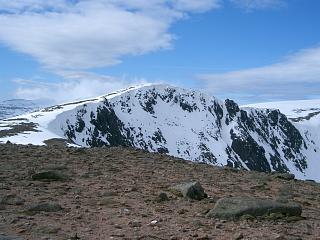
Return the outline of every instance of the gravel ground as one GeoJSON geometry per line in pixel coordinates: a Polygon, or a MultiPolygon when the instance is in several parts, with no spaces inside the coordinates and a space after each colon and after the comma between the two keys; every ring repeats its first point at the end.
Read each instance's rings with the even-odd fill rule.
{"type": "Polygon", "coordinates": [[[9,144],[0,145],[0,240],[5,239],[1,234],[14,237],[10,239],[55,239],[59,240],[74,239],[88,240],[119,239],[232,239],[279,239],[320,239],[320,184],[304,181],[278,179],[276,175],[244,171],[190,162],[164,155],[148,153],[143,151],[125,148],[100,148],[86,149],[66,148],[61,144],[53,142],[48,147],[24,146],[9,144]],[[233,221],[206,218],[206,213],[213,208],[218,199],[229,196],[246,196],[273,199],[277,199],[283,192],[292,196],[292,200],[301,204],[303,209],[302,220],[296,221],[256,219],[244,219],[233,221]],[[190,200],[178,197],[168,190],[173,185],[190,181],[199,181],[209,197],[200,201],[190,200]],[[59,181],[49,181],[45,182],[32,179],[33,174],[48,170],[53,171],[64,177],[59,181]],[[38,206],[44,202],[52,206],[61,206],[50,211],[31,211],[32,207],[38,206]],[[166,193],[169,199],[162,201],[157,200],[160,193],[166,193]]]}

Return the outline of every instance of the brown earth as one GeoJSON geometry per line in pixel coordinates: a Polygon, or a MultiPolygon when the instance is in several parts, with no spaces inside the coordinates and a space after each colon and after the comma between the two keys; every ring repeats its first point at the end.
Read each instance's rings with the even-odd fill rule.
{"type": "Polygon", "coordinates": [[[42,239],[74,239],[89,240],[100,239],[257,239],[320,239],[320,184],[303,181],[278,179],[274,175],[255,172],[239,171],[232,169],[193,163],[164,155],[147,153],[140,150],[124,148],[105,148],[83,149],[67,148],[57,144],[46,147],[6,145],[0,145],[0,197],[11,195],[16,202],[0,205],[0,239],[2,234],[33,240],[42,239]],[[302,220],[297,221],[256,219],[245,219],[233,221],[206,218],[206,213],[213,208],[217,199],[228,196],[246,196],[276,199],[284,191],[303,207],[302,220]],[[187,200],[173,195],[167,188],[179,183],[198,180],[210,197],[200,201],[187,200]],[[66,180],[51,182],[34,181],[31,177],[34,173],[50,169],[70,177],[66,180]],[[31,214],[28,210],[32,205],[43,202],[60,204],[63,210],[55,212],[42,212],[31,214]],[[161,193],[167,193],[169,200],[158,203],[157,196],[161,193]]]}

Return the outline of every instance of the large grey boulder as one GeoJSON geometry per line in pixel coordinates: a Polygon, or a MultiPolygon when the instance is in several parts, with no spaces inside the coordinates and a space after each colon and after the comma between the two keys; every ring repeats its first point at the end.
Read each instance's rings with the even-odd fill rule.
{"type": "Polygon", "coordinates": [[[4,235],[0,234],[0,240],[23,240],[23,239],[19,237],[13,236],[4,235]]]}
{"type": "Polygon", "coordinates": [[[295,179],[295,175],[291,173],[273,173],[274,178],[276,178],[291,181],[289,180],[293,180],[295,179]]]}
{"type": "Polygon", "coordinates": [[[189,183],[185,183],[179,184],[170,188],[171,192],[175,193],[177,195],[183,196],[183,197],[192,199],[197,200],[201,200],[207,197],[207,195],[202,187],[199,182],[187,182],[189,183]]]}
{"type": "Polygon", "coordinates": [[[64,174],[60,172],[56,171],[44,171],[42,172],[36,173],[32,175],[32,180],[43,181],[49,182],[52,181],[63,181],[68,180],[68,177],[64,174]]]}
{"type": "Polygon", "coordinates": [[[46,212],[57,212],[62,210],[62,206],[56,203],[38,203],[40,204],[31,205],[33,206],[29,207],[27,211],[31,213],[46,212]]]}
{"type": "Polygon", "coordinates": [[[0,197],[0,205],[23,205],[25,201],[25,200],[20,197],[15,195],[16,194],[11,194],[7,195],[0,197]]]}
{"type": "Polygon", "coordinates": [[[208,212],[207,217],[212,217],[226,219],[236,219],[242,217],[240,216],[249,215],[254,217],[274,214],[282,214],[286,216],[301,216],[302,210],[301,206],[299,204],[291,202],[292,203],[285,203],[267,199],[262,199],[243,197],[231,197],[227,198],[223,198],[218,200],[214,208],[208,212]]]}

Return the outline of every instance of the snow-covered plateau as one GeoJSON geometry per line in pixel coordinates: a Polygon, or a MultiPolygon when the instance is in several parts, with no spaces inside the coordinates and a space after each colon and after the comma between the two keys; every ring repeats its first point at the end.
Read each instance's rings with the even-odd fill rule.
{"type": "Polygon", "coordinates": [[[40,108],[40,104],[37,102],[29,100],[21,99],[10,99],[12,100],[0,101],[0,120],[3,119],[14,117],[25,113],[33,111],[40,108]]]}
{"type": "Polygon", "coordinates": [[[178,88],[165,85],[143,85],[122,90],[92,99],[59,105],[43,109],[39,111],[0,121],[0,142],[5,143],[9,141],[13,143],[44,145],[46,140],[57,138],[65,139],[71,144],[86,147],[115,146],[128,146],[146,150],[152,152],[158,152],[171,155],[189,160],[244,169],[269,172],[274,171],[295,173],[296,178],[320,180],[320,161],[318,157],[320,140],[318,132],[320,120],[320,101],[282,104],[270,103],[239,107],[234,101],[230,100],[221,101],[209,95],[197,91],[178,88]]]}

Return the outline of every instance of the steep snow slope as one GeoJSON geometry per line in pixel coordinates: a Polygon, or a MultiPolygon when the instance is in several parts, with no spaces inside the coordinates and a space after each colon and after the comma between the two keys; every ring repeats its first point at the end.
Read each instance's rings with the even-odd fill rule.
{"type": "MultiPolygon", "coordinates": [[[[299,100],[291,101],[271,102],[252,104],[244,106],[242,107],[251,107],[263,109],[264,108],[275,109],[279,109],[282,113],[286,115],[293,124],[300,132],[307,142],[311,142],[312,146],[320,146],[320,99],[315,99],[313,100],[299,100]]],[[[319,179],[320,163],[320,158],[319,154],[318,147],[314,148],[311,152],[312,147],[307,150],[303,150],[304,154],[308,156],[307,160],[308,164],[314,167],[306,169],[306,174],[311,178],[315,178],[319,179]]]]}
{"type": "Polygon", "coordinates": [[[22,99],[10,99],[12,100],[1,101],[0,104],[0,120],[13,117],[29,112],[39,109],[40,105],[37,103],[33,101],[22,99]]]}
{"type": "Polygon", "coordinates": [[[271,171],[292,172],[301,178],[309,178],[320,179],[316,176],[309,176],[308,171],[317,161],[313,161],[309,164],[310,153],[318,150],[314,142],[303,134],[278,110],[247,108],[239,108],[237,104],[230,100],[223,102],[200,92],[172,87],[164,85],[148,85],[123,90],[93,99],[47,108],[41,111],[0,122],[0,141],[7,142],[41,144],[46,140],[53,138],[64,138],[77,145],[87,147],[97,147],[107,145],[116,146],[120,145],[134,147],[153,152],[159,152],[195,161],[260,171],[271,171]]]}

